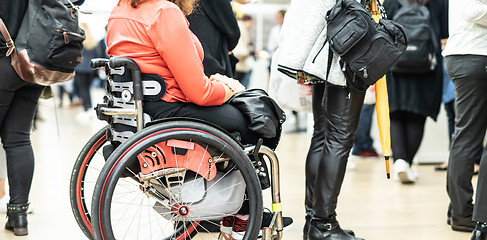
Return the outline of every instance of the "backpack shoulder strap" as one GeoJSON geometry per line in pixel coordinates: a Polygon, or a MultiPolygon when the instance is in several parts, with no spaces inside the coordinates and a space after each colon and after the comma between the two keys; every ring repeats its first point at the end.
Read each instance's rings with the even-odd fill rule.
{"type": "Polygon", "coordinates": [[[15,50],[15,46],[13,41],[7,28],[5,24],[1,18],[0,19],[0,31],[4,38],[6,42],[6,46],[8,49],[6,55],[6,56],[10,56],[13,51],[15,50]]]}

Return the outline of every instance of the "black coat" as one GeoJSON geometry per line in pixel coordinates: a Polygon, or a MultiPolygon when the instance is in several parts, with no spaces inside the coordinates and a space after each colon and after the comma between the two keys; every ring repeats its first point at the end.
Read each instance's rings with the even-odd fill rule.
{"type": "MultiPolygon", "coordinates": [[[[435,70],[429,73],[423,74],[411,74],[387,73],[387,83],[389,98],[389,104],[390,112],[400,111],[399,110],[411,112],[425,116],[428,116],[435,120],[439,112],[442,97],[443,61],[441,54],[441,48],[437,52],[438,63],[435,70]]],[[[440,41],[442,39],[448,38],[448,0],[430,0],[426,5],[430,12],[433,29],[438,37],[438,46],[441,46],[440,41]]],[[[397,11],[401,6],[398,0],[385,0],[383,4],[387,15],[388,19],[392,19],[397,11]]]]}
{"type": "Polygon", "coordinates": [[[240,32],[236,18],[232,8],[230,0],[200,0],[198,6],[192,14],[187,17],[190,24],[190,29],[198,38],[202,45],[204,52],[203,64],[205,73],[208,76],[218,73],[232,77],[236,62],[239,61],[232,55],[227,54],[234,49],[237,44],[240,37],[240,32]]]}

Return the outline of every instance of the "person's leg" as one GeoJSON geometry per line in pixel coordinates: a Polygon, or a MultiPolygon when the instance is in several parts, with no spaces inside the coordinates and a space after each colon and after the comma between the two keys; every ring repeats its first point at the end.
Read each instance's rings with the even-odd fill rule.
{"type": "Polygon", "coordinates": [[[0,138],[6,153],[10,199],[7,205],[7,215],[8,219],[4,229],[13,231],[15,235],[28,235],[27,222],[28,199],[33,175],[34,163],[34,157],[32,147],[30,141],[30,134],[35,111],[38,99],[44,87],[37,85],[28,84],[21,79],[13,69],[10,64],[10,58],[4,57],[0,57],[0,72],[2,72],[2,81],[0,81],[0,138]]]}
{"type": "Polygon", "coordinates": [[[336,211],[338,197],[345,173],[348,157],[353,144],[355,134],[359,119],[365,93],[351,88],[346,88],[333,85],[326,85],[324,97],[322,117],[319,121],[325,121],[324,129],[324,142],[320,159],[316,172],[311,211],[312,217],[310,229],[308,233],[308,239],[312,240],[316,239],[320,239],[326,236],[333,236],[336,234],[339,239],[357,239],[352,236],[343,232],[339,226],[336,217],[336,211]]]}
{"type": "Polygon", "coordinates": [[[35,110],[37,106],[37,102],[42,90],[40,86],[29,85],[23,87],[15,92],[15,95],[11,102],[10,106],[0,128],[0,134],[7,158],[7,165],[9,182],[10,204],[23,204],[28,203],[28,199],[34,168],[34,157],[32,147],[30,140],[30,133],[34,116],[35,110]]]}
{"type": "Polygon", "coordinates": [[[454,130],[455,118],[455,113],[454,100],[451,101],[447,103],[444,103],[445,113],[446,111],[448,122],[448,129],[450,144],[451,142],[454,130]]]}
{"type": "MultiPolygon", "coordinates": [[[[452,137],[454,130],[454,120],[455,116],[454,107],[454,100],[451,101],[447,103],[444,103],[444,108],[447,116],[448,122],[448,126],[449,140],[451,146],[451,144],[452,137]]],[[[448,161],[446,161],[441,164],[436,166],[435,165],[435,170],[440,171],[447,170],[448,165],[448,161]]]]}
{"type": "Polygon", "coordinates": [[[390,113],[390,125],[391,145],[394,161],[396,161],[399,159],[405,160],[407,158],[406,137],[407,135],[406,130],[405,115],[403,111],[396,111],[390,113]]]}
{"type": "Polygon", "coordinates": [[[455,104],[456,115],[455,130],[452,141],[447,176],[447,190],[451,201],[452,209],[452,227],[454,230],[467,231],[472,231],[473,227],[471,218],[473,213],[473,205],[472,201],[473,193],[473,189],[471,181],[474,169],[475,156],[482,143],[486,131],[487,113],[484,108],[487,104],[487,96],[485,92],[487,89],[487,80],[485,70],[485,62],[486,57],[468,55],[466,56],[448,56],[445,61],[448,73],[454,82],[456,95],[455,104]]]}
{"type": "Polygon", "coordinates": [[[359,155],[362,150],[373,150],[373,141],[370,135],[370,132],[375,104],[364,104],[362,108],[358,125],[356,135],[352,152],[353,155],[359,155]]]}
{"type": "Polygon", "coordinates": [[[92,106],[90,90],[91,88],[91,84],[93,80],[93,74],[83,73],[76,73],[75,79],[75,83],[77,87],[80,98],[81,98],[84,111],[85,111],[89,110],[92,106]]]}
{"type": "Polygon", "coordinates": [[[421,143],[424,133],[424,129],[426,117],[411,112],[407,112],[406,131],[407,137],[406,135],[407,141],[406,139],[407,156],[405,160],[411,165],[419,147],[421,143]]]}
{"type": "Polygon", "coordinates": [[[315,180],[316,179],[318,166],[321,160],[322,151],[324,144],[325,134],[326,118],[323,106],[325,86],[325,84],[315,84],[312,88],[312,102],[314,123],[313,132],[309,149],[307,154],[305,166],[305,198],[306,220],[303,230],[304,239],[307,239],[307,234],[309,230],[309,226],[313,212],[313,204],[315,180]]]}

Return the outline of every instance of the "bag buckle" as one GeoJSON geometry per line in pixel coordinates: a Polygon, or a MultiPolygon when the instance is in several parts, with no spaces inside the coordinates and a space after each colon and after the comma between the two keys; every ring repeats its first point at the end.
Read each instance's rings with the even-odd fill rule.
{"type": "Polygon", "coordinates": [[[7,41],[6,40],[6,44],[7,48],[11,48],[14,47],[14,43],[12,39],[11,39],[7,41]]]}

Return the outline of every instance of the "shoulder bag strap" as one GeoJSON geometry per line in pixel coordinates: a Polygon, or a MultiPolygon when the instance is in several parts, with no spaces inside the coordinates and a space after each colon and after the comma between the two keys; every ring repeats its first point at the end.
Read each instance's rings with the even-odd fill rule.
{"type": "Polygon", "coordinates": [[[1,18],[0,19],[0,30],[3,36],[6,41],[6,45],[8,49],[6,55],[6,56],[10,56],[13,51],[15,50],[15,46],[13,41],[6,26],[1,18]]]}

